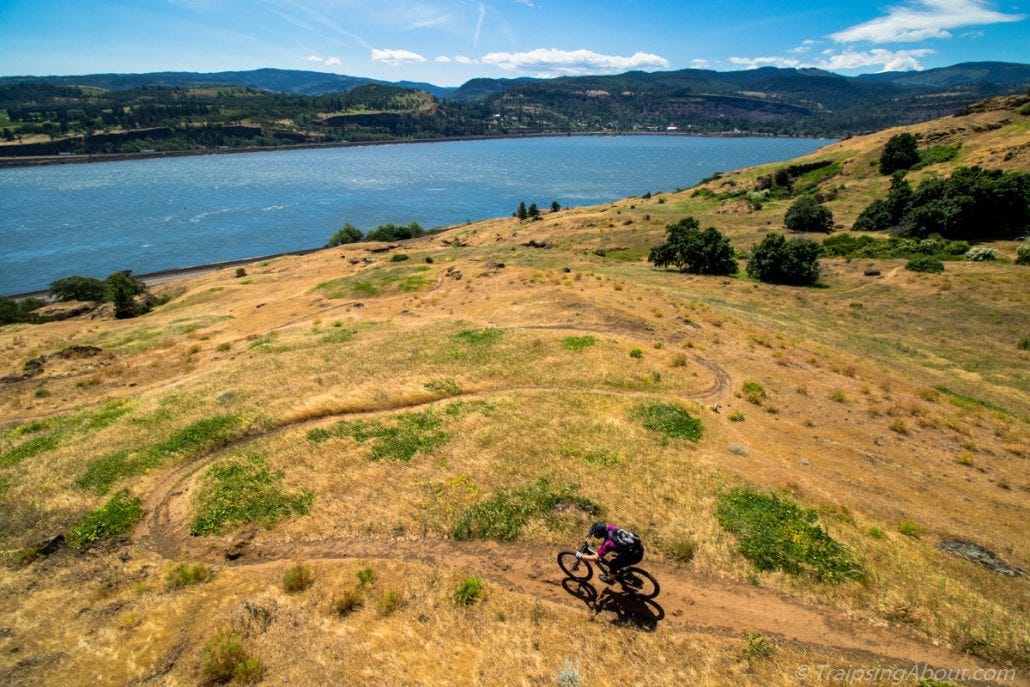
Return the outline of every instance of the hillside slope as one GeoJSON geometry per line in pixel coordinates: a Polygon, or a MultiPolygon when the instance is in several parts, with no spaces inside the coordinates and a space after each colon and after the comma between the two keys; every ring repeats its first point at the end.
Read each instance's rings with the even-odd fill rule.
{"type": "MultiPolygon", "coordinates": [[[[815,685],[829,682],[825,670],[868,670],[895,684],[1025,684],[1030,660],[1026,531],[1030,351],[1019,344],[1030,332],[1030,268],[1005,262],[953,262],[942,275],[908,273],[899,259],[823,260],[822,288],[803,289],[656,270],[644,258],[669,223],[690,214],[725,231],[740,249],[780,226],[788,200],[769,201],[756,211],[729,196],[782,164],[731,172],[692,189],[549,213],[536,222],[502,218],[457,227],[400,245],[354,244],[165,284],[174,299],[145,316],[131,320],[81,319],[0,328],[0,535],[9,563],[0,573],[0,595],[7,610],[0,633],[0,676],[5,684],[176,684],[205,682],[234,641],[252,660],[230,651],[229,672],[265,684],[484,684],[815,685]],[[842,549],[827,558],[822,544],[800,552],[801,574],[755,564],[726,525],[737,493],[771,493],[802,508],[842,549]],[[596,581],[565,580],[554,561],[598,517],[640,533],[663,593],[646,602],[596,581]],[[940,549],[980,546],[1011,566],[1008,575],[940,549]],[[311,570],[310,585],[285,590],[283,576],[298,564],[311,570]],[[72,539],[45,556],[34,548],[57,532],[72,539]],[[823,566],[846,558],[851,572],[835,579],[823,566]],[[211,579],[182,567],[202,563],[211,579]]],[[[911,128],[924,142],[962,143],[957,158],[912,174],[945,175],[957,165],[979,163],[1026,171],[1030,128],[1019,97],[911,128]]],[[[794,163],[832,157],[835,175],[811,180],[837,195],[827,203],[844,226],[889,183],[870,166],[892,131],[840,142],[794,163]]]]}

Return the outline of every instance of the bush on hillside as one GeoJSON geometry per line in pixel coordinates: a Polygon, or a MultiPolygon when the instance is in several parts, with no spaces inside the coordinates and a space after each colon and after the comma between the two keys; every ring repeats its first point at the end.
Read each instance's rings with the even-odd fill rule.
{"type": "Polygon", "coordinates": [[[46,304],[43,300],[29,298],[16,301],[8,298],[0,298],[0,326],[15,323],[40,323],[47,320],[34,312],[34,311],[46,304]]]}
{"type": "Polygon", "coordinates": [[[115,318],[120,319],[131,318],[146,312],[149,308],[135,301],[135,296],[145,293],[147,289],[145,283],[125,272],[116,272],[108,277],[105,281],[106,298],[114,304],[115,318]]]}
{"type": "Polygon", "coordinates": [[[905,266],[907,270],[918,272],[931,273],[939,273],[944,271],[944,264],[938,258],[931,256],[922,256],[911,259],[905,266]]]}
{"type": "Polygon", "coordinates": [[[363,239],[363,233],[358,229],[349,223],[345,223],[343,227],[333,234],[329,239],[328,246],[332,247],[359,242],[363,239]]]}
{"type": "Polygon", "coordinates": [[[979,245],[968,250],[965,254],[965,258],[970,261],[995,261],[998,257],[998,252],[989,246],[979,245]]]}
{"type": "Polygon", "coordinates": [[[1030,243],[1025,242],[1019,246],[1017,250],[1017,255],[1015,263],[1019,265],[1030,265],[1030,243]]]}
{"type": "Polygon", "coordinates": [[[812,285],[817,282],[820,274],[818,260],[822,252],[821,246],[816,242],[804,239],[786,240],[782,234],[772,233],[767,235],[759,245],[752,248],[751,257],[747,265],[747,274],[764,282],[791,285],[812,285]]]}
{"type": "Polygon", "coordinates": [[[918,141],[912,133],[902,133],[891,137],[885,146],[879,161],[879,169],[881,174],[888,175],[897,171],[910,169],[920,161],[918,150],[918,141]]]}
{"type": "Polygon", "coordinates": [[[925,179],[915,191],[900,175],[895,175],[886,200],[876,200],[863,211],[852,227],[857,231],[891,230],[901,235],[921,238],[937,233],[947,239],[980,240],[1016,238],[1025,232],[1030,222],[1030,174],[970,167],[957,169],[948,179],[934,178],[925,179]]]}
{"type": "Polygon", "coordinates": [[[49,286],[51,294],[59,301],[67,301],[71,300],[101,302],[105,300],[106,291],[105,282],[98,279],[76,275],[73,275],[52,281],[49,286]]]}
{"type": "Polygon", "coordinates": [[[833,231],[833,215],[829,209],[819,204],[809,196],[803,196],[795,201],[786,212],[784,219],[784,225],[788,230],[796,232],[817,232],[828,233],[833,231]]]}
{"type": "Polygon", "coordinates": [[[695,274],[718,275],[736,274],[739,268],[728,239],[712,226],[701,231],[698,221],[692,217],[685,217],[678,222],[666,226],[666,242],[652,249],[647,259],[658,267],[673,266],[679,270],[695,274]]]}
{"type": "Polygon", "coordinates": [[[401,226],[390,224],[380,225],[374,230],[368,233],[364,240],[371,241],[380,241],[387,242],[411,239],[423,236],[426,232],[418,223],[413,221],[408,226],[401,226]]]}

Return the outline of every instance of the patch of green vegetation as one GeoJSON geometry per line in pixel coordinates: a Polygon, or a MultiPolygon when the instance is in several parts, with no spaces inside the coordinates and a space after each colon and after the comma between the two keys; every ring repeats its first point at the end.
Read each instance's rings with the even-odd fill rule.
{"type": "Polygon", "coordinates": [[[908,520],[904,520],[899,523],[898,527],[898,531],[902,534],[911,538],[919,539],[921,533],[920,529],[915,522],[908,520]]]}
{"type": "Polygon", "coordinates": [[[509,541],[516,539],[524,526],[534,519],[542,518],[552,526],[556,526],[555,508],[560,504],[572,504],[594,514],[600,509],[588,500],[577,495],[578,487],[574,485],[558,488],[552,487],[549,479],[541,478],[536,482],[512,489],[500,488],[488,500],[474,505],[462,513],[453,527],[452,534],[456,540],[483,539],[494,539],[509,541]]]}
{"type": "Polygon", "coordinates": [[[905,269],[916,272],[927,273],[940,273],[946,271],[943,262],[937,258],[932,256],[918,256],[908,261],[905,266],[905,269]]]}
{"type": "Polygon", "coordinates": [[[758,405],[767,397],[767,393],[762,385],[756,382],[746,381],[742,387],[742,392],[748,402],[758,405]]]}
{"type": "Polygon", "coordinates": [[[312,291],[321,291],[326,298],[372,297],[402,292],[409,293],[423,289],[429,285],[429,267],[425,265],[375,268],[353,275],[318,284],[312,291]]]}
{"type": "Polygon", "coordinates": [[[561,346],[568,350],[575,351],[579,351],[592,346],[596,344],[597,340],[596,337],[589,335],[579,336],[566,337],[561,340],[561,346]]]}
{"type": "Polygon", "coordinates": [[[486,328],[482,329],[470,329],[460,331],[452,336],[452,340],[458,343],[476,346],[483,346],[495,344],[502,338],[504,331],[498,328],[486,328]]]}
{"type": "Polygon", "coordinates": [[[213,572],[209,567],[203,564],[180,564],[166,575],[167,582],[173,587],[184,587],[207,582],[213,577],[213,572]]]}
{"type": "Polygon", "coordinates": [[[390,590],[383,593],[377,600],[377,612],[382,618],[390,615],[401,608],[404,602],[404,597],[402,593],[390,590]]]}
{"type": "Polygon", "coordinates": [[[163,464],[165,460],[174,455],[189,458],[226,445],[238,436],[243,420],[237,416],[215,416],[194,422],[173,434],[163,441],[137,452],[119,451],[91,461],[84,472],[75,480],[78,487],[104,494],[117,480],[145,473],[163,464]]]}
{"type": "Polygon", "coordinates": [[[361,443],[372,442],[372,448],[368,458],[373,461],[384,460],[396,460],[409,463],[418,453],[430,454],[448,442],[449,436],[442,430],[442,421],[433,414],[431,409],[416,413],[404,413],[396,416],[390,424],[376,421],[348,421],[342,422],[329,429],[316,429],[308,432],[307,438],[317,444],[328,439],[349,436],[361,443]]]}
{"type": "Polygon", "coordinates": [[[201,489],[197,498],[196,514],[191,525],[191,534],[196,535],[221,533],[228,525],[244,523],[258,523],[266,527],[293,515],[307,515],[314,500],[314,493],[306,488],[295,494],[289,493],[280,486],[283,476],[281,472],[271,472],[262,457],[253,455],[248,457],[222,460],[214,464],[205,472],[201,489]]]}
{"type": "Polygon", "coordinates": [[[650,249],[646,247],[640,247],[638,248],[623,248],[605,251],[605,257],[608,259],[619,262],[637,262],[646,260],[650,249]]]}
{"type": "Polygon", "coordinates": [[[814,188],[827,179],[840,174],[843,169],[843,164],[840,162],[833,162],[825,166],[811,170],[802,174],[796,179],[794,189],[795,194],[803,193],[814,188]]]}
{"type": "Polygon", "coordinates": [[[479,413],[485,416],[489,416],[495,409],[494,405],[482,400],[474,400],[470,401],[455,401],[445,406],[444,410],[444,414],[450,417],[459,417],[474,412],[479,413]]]}
{"type": "Polygon", "coordinates": [[[302,592],[308,588],[313,584],[314,578],[311,568],[301,563],[286,570],[283,577],[283,587],[286,592],[291,594],[302,592]]]}
{"type": "Polygon", "coordinates": [[[644,427],[660,434],[667,438],[684,438],[697,443],[701,437],[703,432],[702,423],[677,404],[658,403],[650,405],[637,407],[632,414],[635,419],[641,420],[644,427]]]}
{"type": "Polygon", "coordinates": [[[201,660],[202,672],[208,683],[215,684],[238,682],[244,684],[253,684],[260,680],[264,672],[263,665],[259,660],[248,655],[244,648],[238,635],[234,633],[221,633],[208,641],[204,648],[201,660]]]}
{"type": "Polygon", "coordinates": [[[939,145],[918,151],[919,161],[911,169],[916,170],[932,165],[950,161],[956,158],[961,146],[953,146],[939,145]]]}
{"type": "Polygon", "coordinates": [[[485,583],[482,578],[475,576],[469,576],[462,580],[455,589],[453,597],[456,604],[460,606],[470,606],[482,600],[485,595],[485,583]]]}
{"type": "Polygon", "coordinates": [[[73,436],[96,431],[108,427],[121,417],[131,412],[132,408],[126,401],[113,401],[103,405],[95,411],[85,411],[65,416],[61,416],[34,421],[6,430],[0,437],[6,440],[14,440],[26,435],[38,435],[9,447],[0,453],[0,467],[8,467],[24,460],[55,449],[66,439],[73,436]]]}
{"type": "Polygon", "coordinates": [[[682,536],[674,539],[663,546],[670,558],[680,563],[688,563],[694,558],[696,551],[696,543],[690,536],[682,536]]]}
{"type": "Polygon", "coordinates": [[[629,354],[631,358],[638,359],[643,359],[643,352],[640,348],[635,348],[630,350],[629,354]]]}
{"type": "Polygon", "coordinates": [[[339,344],[348,342],[353,339],[357,331],[356,329],[339,327],[335,327],[319,339],[321,344],[339,344]]]}
{"type": "Polygon", "coordinates": [[[76,548],[85,548],[98,542],[118,536],[128,531],[144,514],[140,499],[130,496],[128,490],[124,489],[117,493],[103,506],[89,515],[77,525],[70,530],[67,539],[70,545],[76,548]]]}
{"type": "Polygon", "coordinates": [[[744,646],[741,651],[741,655],[748,660],[771,658],[775,652],[774,646],[760,633],[748,631],[744,633],[744,646]]]}
{"type": "Polygon", "coordinates": [[[271,332],[255,339],[249,343],[247,349],[265,353],[280,353],[287,352],[291,349],[283,344],[277,344],[278,338],[277,333],[271,332]]]}
{"type": "Polygon", "coordinates": [[[717,519],[723,527],[738,537],[741,553],[760,570],[769,571],[778,569],[793,575],[811,575],[821,581],[833,583],[862,578],[864,574],[861,566],[854,561],[848,551],[833,539],[817,523],[817,511],[799,506],[788,498],[747,488],[732,491],[721,498],[717,510],[717,519]]]}
{"type": "Polygon", "coordinates": [[[592,465],[598,466],[609,467],[619,465],[621,461],[620,456],[616,452],[605,449],[590,449],[586,450],[566,449],[561,452],[564,457],[580,460],[592,465]]]}
{"type": "Polygon", "coordinates": [[[10,488],[11,484],[10,479],[6,477],[0,477],[0,499],[2,499],[10,488]]]}
{"type": "Polygon", "coordinates": [[[960,407],[979,407],[994,411],[1011,417],[1013,412],[989,402],[960,393],[940,385],[932,387],[936,390],[950,397],[952,403],[960,407]]]}
{"type": "Polygon", "coordinates": [[[882,239],[866,235],[859,235],[848,232],[843,232],[826,238],[822,244],[826,255],[852,258],[911,259],[922,257],[932,257],[941,260],[955,260],[962,259],[970,248],[970,244],[966,241],[945,239],[938,235],[934,235],[921,239],[917,238],[893,237],[882,239]]]}
{"type": "Polygon", "coordinates": [[[448,379],[444,380],[435,380],[425,384],[424,388],[432,393],[444,396],[455,396],[461,394],[461,387],[453,380],[448,379]]]}

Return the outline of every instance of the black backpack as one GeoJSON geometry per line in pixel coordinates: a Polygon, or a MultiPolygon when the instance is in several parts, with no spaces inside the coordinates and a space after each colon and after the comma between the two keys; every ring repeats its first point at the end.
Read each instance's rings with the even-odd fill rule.
{"type": "Polygon", "coordinates": [[[612,541],[620,547],[625,549],[637,547],[641,545],[641,540],[638,535],[626,529],[619,528],[612,534],[612,541]]]}

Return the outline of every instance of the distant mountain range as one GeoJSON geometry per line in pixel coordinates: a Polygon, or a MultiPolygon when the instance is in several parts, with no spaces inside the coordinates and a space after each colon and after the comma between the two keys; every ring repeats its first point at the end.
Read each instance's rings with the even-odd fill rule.
{"type": "Polygon", "coordinates": [[[209,73],[174,72],[0,78],[0,157],[86,153],[122,153],[471,136],[585,132],[684,132],[706,134],[810,135],[841,137],[945,116],[981,98],[1030,90],[1030,64],[976,62],[917,72],[893,72],[849,77],[817,69],[764,68],[740,71],[687,70],[553,78],[473,79],[455,89],[409,81],[393,82],[320,72],[271,69],[209,73]]]}

